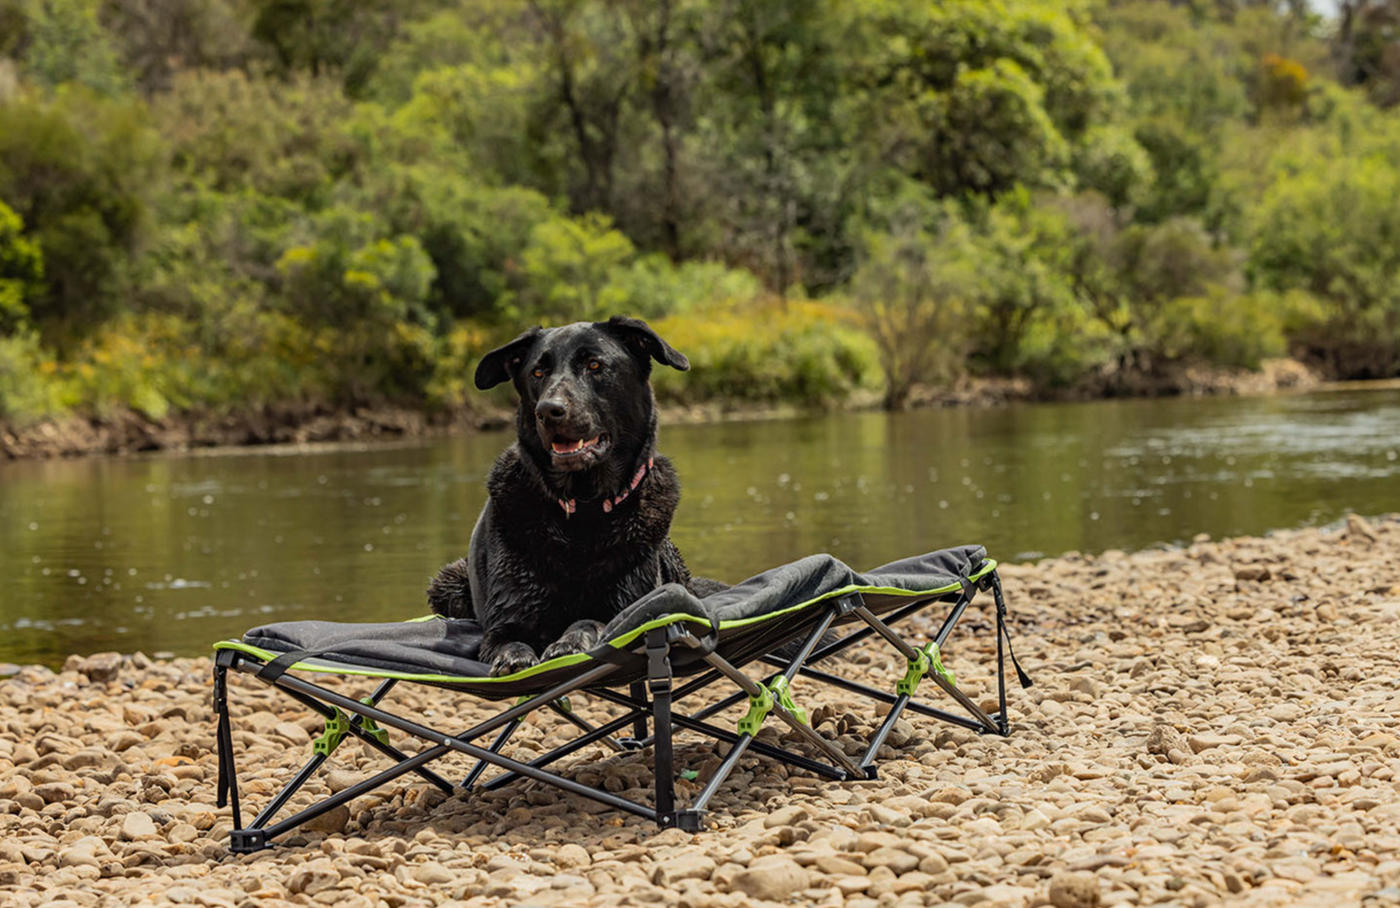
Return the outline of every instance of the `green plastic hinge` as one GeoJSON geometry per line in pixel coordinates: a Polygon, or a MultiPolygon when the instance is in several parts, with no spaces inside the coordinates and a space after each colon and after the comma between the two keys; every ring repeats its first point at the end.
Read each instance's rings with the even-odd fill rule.
{"type": "MultiPolygon", "coordinates": [[[[559,697],[552,702],[565,712],[572,712],[572,706],[568,697],[559,697]]],[[[536,695],[522,695],[515,701],[514,706],[519,706],[535,698],[536,695]]]]}
{"type": "Polygon", "coordinates": [[[750,695],[749,700],[749,712],[739,720],[737,727],[738,734],[743,735],[755,736],[773,706],[774,701],[773,694],[766,688],[760,687],[758,696],[750,695]]]}
{"type": "Polygon", "coordinates": [[[807,715],[804,709],[796,705],[790,694],[789,680],[786,676],[780,675],[768,686],[777,702],[800,722],[805,725],[809,723],[807,715]]]}
{"type": "MultiPolygon", "coordinates": [[[[363,732],[374,738],[382,745],[389,745],[389,735],[387,729],[380,728],[375,721],[368,716],[360,716],[360,727],[363,732]]],[[[375,706],[372,697],[361,698],[360,702],[369,706],[375,706]]]]}
{"type": "Polygon", "coordinates": [[[916,658],[908,660],[906,674],[896,683],[896,693],[900,695],[913,696],[923,678],[931,672],[937,675],[951,686],[956,686],[954,673],[943,665],[938,645],[935,641],[931,641],[919,650],[916,658]]]}
{"type": "Polygon", "coordinates": [[[349,730],[349,720],[343,712],[336,708],[332,717],[326,720],[323,733],[313,740],[312,747],[314,755],[330,756],[340,744],[349,730]]]}

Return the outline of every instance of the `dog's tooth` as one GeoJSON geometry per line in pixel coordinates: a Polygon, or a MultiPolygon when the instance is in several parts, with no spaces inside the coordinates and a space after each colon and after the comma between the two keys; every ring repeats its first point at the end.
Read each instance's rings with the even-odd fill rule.
{"type": "Polygon", "coordinates": [[[613,506],[613,502],[608,499],[603,500],[603,509],[605,513],[610,513],[613,506]]]}

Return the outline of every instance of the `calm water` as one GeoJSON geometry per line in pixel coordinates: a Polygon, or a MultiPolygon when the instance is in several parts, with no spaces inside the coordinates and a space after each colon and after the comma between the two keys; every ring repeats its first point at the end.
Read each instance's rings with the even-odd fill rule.
{"type": "MultiPolygon", "coordinates": [[[[1400,389],[1326,392],[1274,398],[1111,402],[900,414],[861,413],[797,420],[664,428],[661,447],[678,464],[686,491],[672,534],[695,572],[732,580],[815,551],[829,551],[859,569],[930,549],[979,541],[1002,561],[1184,541],[1201,531],[1217,537],[1332,522],[1352,510],[1368,515],[1400,510],[1400,389]]],[[[398,620],[425,612],[422,589],[439,565],[462,554],[484,497],[483,478],[508,436],[495,433],[406,446],[304,451],[258,450],[221,454],[0,464],[0,661],[60,663],[67,654],[111,650],[196,654],[257,624],[280,619],[398,620]]]]}

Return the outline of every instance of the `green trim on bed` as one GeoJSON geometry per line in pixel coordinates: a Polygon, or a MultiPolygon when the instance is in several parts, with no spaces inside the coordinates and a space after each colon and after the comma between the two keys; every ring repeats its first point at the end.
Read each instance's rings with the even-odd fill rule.
{"type": "MultiPolygon", "coordinates": [[[[318,665],[311,662],[298,662],[289,668],[322,673],[359,676],[445,684],[499,684],[523,681],[544,673],[591,661],[587,654],[579,653],[559,657],[502,677],[475,677],[412,673],[356,667],[344,664],[318,665]]],[[[746,627],[805,609],[825,601],[854,593],[914,597],[936,596],[960,590],[962,583],[956,582],[928,590],[910,590],[888,587],[850,585],[831,591],[812,599],[764,615],[719,622],[721,631],[746,627]]],[[[654,619],[609,641],[614,648],[625,649],[649,631],[687,621],[707,630],[711,625],[710,620],[686,614],[671,614],[654,619]]],[[[235,650],[267,662],[282,654],[233,640],[214,643],[215,650],[235,650]]],[[[974,583],[995,570],[998,562],[988,557],[967,579],[974,583]]],[[[433,620],[438,616],[427,616],[409,620],[418,621],[433,620]]]]}

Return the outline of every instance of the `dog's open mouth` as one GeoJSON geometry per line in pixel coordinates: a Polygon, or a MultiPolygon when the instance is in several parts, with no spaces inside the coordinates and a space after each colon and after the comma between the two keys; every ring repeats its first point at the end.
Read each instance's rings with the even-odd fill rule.
{"type": "Polygon", "coordinates": [[[601,433],[591,438],[583,439],[571,438],[561,434],[556,434],[551,442],[550,447],[555,463],[559,466],[571,469],[577,469],[593,461],[607,449],[609,436],[601,433]]]}

